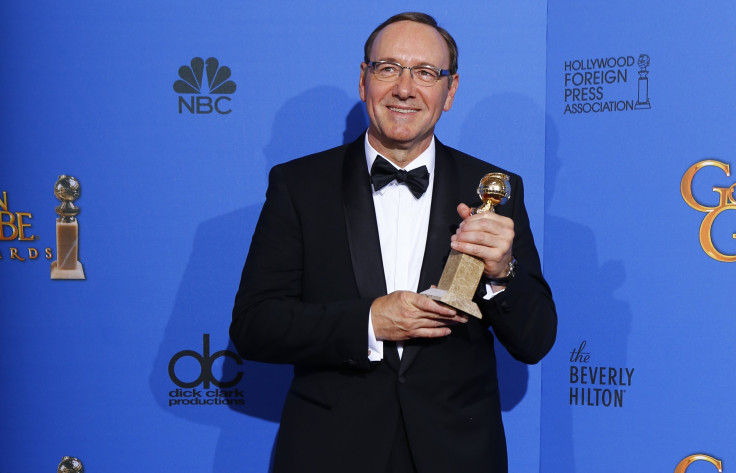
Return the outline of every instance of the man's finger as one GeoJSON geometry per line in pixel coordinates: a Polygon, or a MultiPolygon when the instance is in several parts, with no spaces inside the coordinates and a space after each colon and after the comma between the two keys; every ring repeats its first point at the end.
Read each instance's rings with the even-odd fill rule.
{"type": "Polygon", "coordinates": [[[423,312],[426,312],[425,316],[431,317],[437,315],[449,317],[456,315],[457,311],[452,308],[437,302],[425,295],[414,293],[407,293],[408,297],[410,297],[409,303],[423,312]]]}

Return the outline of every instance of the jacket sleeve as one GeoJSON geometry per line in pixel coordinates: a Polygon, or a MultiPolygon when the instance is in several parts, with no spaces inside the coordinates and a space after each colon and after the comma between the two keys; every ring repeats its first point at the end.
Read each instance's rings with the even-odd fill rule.
{"type": "Polygon", "coordinates": [[[303,228],[292,187],[288,185],[281,168],[276,165],[269,175],[269,183],[265,202],[258,221],[245,264],[235,301],[230,329],[230,337],[241,356],[250,360],[275,363],[369,369],[370,365],[367,352],[368,328],[368,315],[372,300],[355,297],[329,303],[306,303],[303,292],[304,253],[303,228]]]}
{"type": "Polygon", "coordinates": [[[539,362],[551,349],[555,341],[557,328],[557,315],[550,288],[543,277],[538,253],[534,243],[524,202],[524,193],[522,179],[514,175],[511,184],[513,193],[507,204],[511,206],[510,215],[514,222],[515,237],[512,248],[513,255],[517,260],[518,267],[516,275],[503,292],[488,300],[476,298],[485,322],[489,323],[498,339],[514,358],[525,363],[532,364],[539,362]]]}

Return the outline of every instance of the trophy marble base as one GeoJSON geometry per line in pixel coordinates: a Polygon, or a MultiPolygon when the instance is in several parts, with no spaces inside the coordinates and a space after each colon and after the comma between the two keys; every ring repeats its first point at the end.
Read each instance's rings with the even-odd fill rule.
{"type": "Polygon", "coordinates": [[[71,269],[62,269],[57,267],[57,261],[51,262],[51,279],[77,279],[82,280],[86,279],[84,271],[81,262],[77,261],[75,267],[71,269]]]}
{"type": "Polygon", "coordinates": [[[484,265],[483,261],[478,258],[452,250],[448,259],[437,287],[429,289],[421,293],[433,299],[456,309],[462,312],[480,319],[482,315],[478,306],[472,300],[483,273],[484,265]]]}
{"type": "Polygon", "coordinates": [[[56,224],[57,250],[57,261],[51,262],[51,279],[85,279],[84,271],[80,261],[78,259],[78,224],[76,221],[68,222],[64,222],[57,220],[56,224]]]}
{"type": "Polygon", "coordinates": [[[421,294],[426,295],[432,299],[454,308],[462,312],[480,319],[483,317],[477,304],[469,300],[459,298],[454,294],[447,291],[436,288],[431,288],[421,293],[421,294]]]}

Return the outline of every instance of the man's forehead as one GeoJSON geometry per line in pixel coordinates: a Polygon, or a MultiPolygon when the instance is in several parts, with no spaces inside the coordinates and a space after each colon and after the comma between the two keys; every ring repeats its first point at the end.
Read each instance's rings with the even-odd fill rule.
{"type": "Polygon", "coordinates": [[[429,25],[411,21],[400,21],[386,26],[377,36],[371,51],[371,60],[384,60],[407,61],[415,63],[428,63],[445,67],[449,66],[449,51],[446,42],[436,29],[429,25]]]}

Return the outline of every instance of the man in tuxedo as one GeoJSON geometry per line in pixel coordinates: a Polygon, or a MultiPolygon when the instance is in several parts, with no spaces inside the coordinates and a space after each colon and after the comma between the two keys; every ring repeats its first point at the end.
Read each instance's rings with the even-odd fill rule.
{"type": "Polygon", "coordinates": [[[512,194],[498,212],[472,215],[469,205],[481,204],[474,190],[485,173],[505,171],[441,144],[433,132],[442,112],[450,109],[459,84],[456,41],[429,16],[421,13],[403,13],[386,20],[367,39],[358,88],[369,117],[368,131],[353,143],[275,166],[270,173],[267,195],[248,254],[234,308],[230,336],[241,355],[250,360],[294,364],[294,378],[284,406],[274,459],[274,472],[507,472],[507,463],[494,352],[494,334],[514,358],[535,364],[549,351],[555,339],[557,318],[550,290],[544,280],[525,209],[521,178],[509,172],[512,194]],[[474,301],[479,305],[483,318],[470,317],[418,293],[439,281],[450,248],[482,259],[485,268],[474,301]]]}

